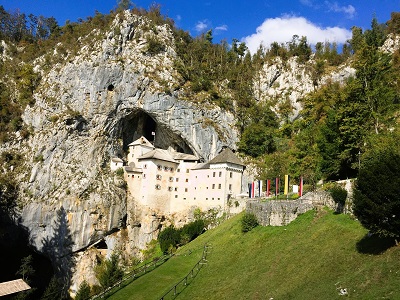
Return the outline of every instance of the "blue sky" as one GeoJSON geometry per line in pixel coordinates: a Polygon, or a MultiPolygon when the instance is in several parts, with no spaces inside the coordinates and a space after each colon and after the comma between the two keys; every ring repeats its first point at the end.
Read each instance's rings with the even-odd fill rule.
{"type": "MultiPolygon", "coordinates": [[[[285,42],[289,41],[294,34],[301,36],[306,35],[310,43],[328,40],[332,42],[342,43],[350,37],[350,30],[352,26],[357,26],[367,30],[370,26],[371,20],[374,14],[382,24],[390,19],[390,13],[394,11],[400,11],[400,0],[324,0],[320,1],[314,0],[259,0],[238,1],[234,0],[205,1],[173,0],[142,0],[132,1],[137,6],[147,8],[154,2],[161,4],[162,12],[174,20],[178,27],[190,32],[194,36],[213,28],[215,42],[225,39],[230,43],[233,38],[246,42],[249,48],[254,52],[262,41],[268,47],[272,41],[285,42]]],[[[94,14],[95,10],[106,13],[116,7],[117,0],[70,0],[66,1],[58,0],[0,0],[0,4],[8,11],[13,11],[17,9],[27,14],[31,13],[48,17],[54,16],[62,26],[66,20],[76,21],[79,17],[83,19],[94,14]]]]}

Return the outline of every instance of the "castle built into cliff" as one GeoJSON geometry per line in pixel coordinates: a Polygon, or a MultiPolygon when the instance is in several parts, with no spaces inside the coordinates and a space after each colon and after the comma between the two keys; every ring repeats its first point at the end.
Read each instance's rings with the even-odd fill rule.
{"type": "Polygon", "coordinates": [[[125,179],[130,193],[137,202],[152,209],[169,213],[184,211],[194,207],[206,210],[213,208],[220,208],[224,210],[231,204],[231,200],[241,193],[242,179],[245,166],[230,149],[226,148],[209,162],[201,163],[197,156],[176,151],[171,148],[167,150],[155,148],[144,136],[129,144],[129,153],[127,159],[127,166],[123,166],[122,160],[117,158],[111,159],[111,166],[112,170],[123,167],[125,179]]]}

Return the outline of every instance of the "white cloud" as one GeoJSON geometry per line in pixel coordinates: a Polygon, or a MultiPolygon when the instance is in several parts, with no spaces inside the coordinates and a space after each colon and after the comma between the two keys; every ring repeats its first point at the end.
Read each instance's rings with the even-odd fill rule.
{"type": "Polygon", "coordinates": [[[228,30],[228,26],[224,24],[225,25],[217,26],[215,29],[215,31],[227,31],[228,30]]]}
{"type": "Polygon", "coordinates": [[[209,26],[209,22],[208,20],[204,20],[202,21],[198,21],[196,25],[195,26],[196,31],[198,32],[202,32],[206,30],[209,26]]]}
{"type": "Polygon", "coordinates": [[[181,15],[177,15],[176,17],[176,21],[178,21],[178,22],[182,20],[182,19],[181,15]]]}
{"type": "Polygon", "coordinates": [[[313,3],[312,0],[300,0],[300,3],[306,6],[313,7],[313,3]]]}
{"type": "Polygon", "coordinates": [[[340,6],[337,2],[333,2],[325,1],[325,5],[327,6],[330,11],[344,13],[346,14],[348,18],[353,18],[356,13],[356,9],[352,5],[344,6],[340,6]]]}
{"type": "Polygon", "coordinates": [[[339,44],[344,43],[351,38],[351,31],[338,27],[330,27],[322,28],[312,23],[303,17],[287,16],[279,18],[267,19],[257,28],[255,33],[242,39],[248,47],[251,53],[255,53],[261,44],[267,48],[274,42],[278,42],[279,44],[288,42],[292,40],[293,35],[298,35],[299,37],[306,36],[307,40],[310,44],[315,44],[318,42],[324,42],[326,41],[335,42],[339,44]]]}

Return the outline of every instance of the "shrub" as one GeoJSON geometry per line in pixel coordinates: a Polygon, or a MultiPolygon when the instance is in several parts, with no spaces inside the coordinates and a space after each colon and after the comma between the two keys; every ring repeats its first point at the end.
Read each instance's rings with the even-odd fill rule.
{"type": "Polygon", "coordinates": [[[147,53],[149,53],[151,55],[155,55],[165,51],[166,48],[164,44],[157,40],[156,38],[150,37],[149,39],[148,37],[148,42],[147,53]]]}
{"type": "Polygon", "coordinates": [[[329,192],[335,202],[335,203],[339,204],[343,206],[345,203],[347,196],[347,192],[345,189],[338,185],[336,185],[329,189],[329,192]]]}
{"type": "Polygon", "coordinates": [[[186,244],[186,243],[191,241],[200,235],[203,231],[205,227],[205,223],[204,220],[200,219],[199,220],[195,220],[195,221],[188,224],[187,224],[181,228],[180,232],[181,240],[181,244],[186,244]]]}
{"type": "Polygon", "coordinates": [[[328,190],[334,201],[337,205],[337,207],[336,212],[339,213],[343,212],[343,210],[347,196],[347,191],[339,185],[336,184],[328,190]]]}
{"type": "Polygon", "coordinates": [[[159,233],[158,238],[161,250],[164,254],[168,253],[171,248],[171,246],[174,247],[179,243],[180,239],[180,234],[179,230],[175,229],[174,226],[170,226],[165,229],[159,233]]]}
{"type": "Polygon", "coordinates": [[[245,213],[242,218],[241,220],[241,224],[242,232],[248,232],[259,225],[258,221],[255,215],[251,213],[245,213]]]}

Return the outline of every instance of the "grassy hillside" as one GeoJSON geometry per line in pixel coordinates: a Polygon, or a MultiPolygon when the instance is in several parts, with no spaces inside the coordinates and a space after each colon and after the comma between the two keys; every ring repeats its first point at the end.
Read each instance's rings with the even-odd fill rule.
{"type": "Polygon", "coordinates": [[[155,271],[141,278],[114,295],[111,299],[157,299],[172,286],[173,282],[178,282],[192,267],[201,256],[202,246],[207,242],[212,245],[212,250],[208,257],[208,263],[180,295],[177,299],[338,299],[345,297],[339,295],[340,288],[345,288],[348,293],[347,297],[353,299],[400,299],[400,247],[393,247],[386,249],[389,241],[365,238],[366,230],[362,228],[358,222],[345,215],[336,215],[329,211],[315,212],[311,211],[305,214],[286,227],[259,227],[246,234],[241,233],[240,216],[231,219],[215,229],[211,230],[178,251],[179,255],[155,271]],[[185,255],[189,249],[195,250],[191,255],[185,255]]]}

